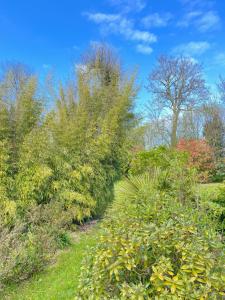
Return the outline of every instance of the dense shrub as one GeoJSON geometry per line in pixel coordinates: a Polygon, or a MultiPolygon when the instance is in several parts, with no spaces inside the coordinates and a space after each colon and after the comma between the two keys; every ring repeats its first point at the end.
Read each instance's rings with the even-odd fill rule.
{"type": "Polygon", "coordinates": [[[61,248],[66,246],[69,244],[69,240],[66,234],[65,227],[68,221],[68,216],[63,212],[60,204],[55,203],[55,204],[40,206],[30,206],[27,210],[21,221],[20,217],[16,219],[11,227],[0,224],[0,289],[4,287],[5,284],[13,282],[18,282],[27,278],[34,273],[43,269],[47,262],[51,261],[57,248],[61,248]]]}
{"type": "Polygon", "coordinates": [[[14,228],[10,230],[6,228],[1,228],[0,237],[1,235],[0,256],[0,288],[5,284],[11,282],[18,282],[21,280],[25,279],[35,272],[39,271],[49,260],[54,249],[53,244],[52,237],[45,233],[45,228],[41,227],[35,230],[27,231],[25,224],[20,224],[16,223],[14,228]]]}
{"type": "Polygon", "coordinates": [[[202,182],[206,182],[208,181],[212,171],[214,168],[214,156],[213,149],[209,146],[205,140],[196,140],[192,139],[190,140],[180,139],[177,145],[177,149],[180,151],[184,151],[188,153],[189,155],[189,164],[190,166],[195,168],[198,172],[199,181],[202,182]]]}
{"type": "Polygon", "coordinates": [[[161,187],[172,195],[179,190],[179,200],[185,202],[188,197],[193,193],[193,185],[196,180],[195,171],[196,170],[188,166],[188,153],[182,152],[162,146],[160,146],[147,151],[143,151],[136,154],[133,158],[130,165],[130,174],[135,175],[141,174],[145,172],[154,172],[155,168],[159,170],[163,171],[159,177],[161,187]]]}
{"type": "Polygon", "coordinates": [[[68,157],[67,153],[62,153],[62,149],[49,139],[50,131],[46,128],[39,128],[41,129],[36,129],[27,136],[23,144],[22,149],[21,158],[19,162],[19,171],[16,177],[16,184],[18,201],[18,207],[20,212],[25,210],[32,205],[41,205],[53,202],[60,202],[62,211],[68,211],[70,216],[69,222],[76,221],[81,221],[85,218],[90,217],[94,210],[95,205],[95,201],[90,194],[89,189],[91,185],[91,181],[93,174],[92,167],[75,165],[72,157],[68,157]]]}
{"type": "Polygon", "coordinates": [[[199,195],[201,207],[205,210],[207,214],[211,216],[215,221],[217,225],[217,229],[220,233],[224,235],[225,229],[225,184],[224,182],[221,186],[217,187],[217,186],[213,188],[213,192],[207,189],[208,188],[204,186],[205,192],[200,191],[199,195]]]}
{"type": "Polygon", "coordinates": [[[13,184],[14,183],[9,171],[10,166],[9,161],[9,145],[7,141],[8,140],[4,140],[0,141],[0,223],[3,224],[9,224],[13,223],[16,213],[16,204],[11,197],[11,191],[13,184]]]}
{"type": "Polygon", "coordinates": [[[221,243],[215,232],[214,225],[203,211],[198,211],[190,198],[184,203],[179,200],[179,187],[171,193],[169,193],[170,188],[165,189],[161,184],[164,174],[151,174],[135,176],[119,184],[116,189],[116,199],[113,206],[108,213],[108,217],[104,224],[104,233],[98,246],[92,250],[92,255],[88,254],[83,266],[77,299],[215,299],[222,299],[224,292],[224,276],[223,271],[224,255],[221,243]]]}
{"type": "Polygon", "coordinates": [[[223,182],[225,179],[225,157],[221,158],[222,157],[219,157],[216,162],[215,164],[215,168],[212,170],[211,174],[211,178],[213,182],[223,182]]]}
{"type": "Polygon", "coordinates": [[[180,165],[184,166],[188,159],[188,155],[186,154],[164,146],[160,146],[152,149],[148,151],[144,151],[138,152],[136,154],[133,158],[131,162],[130,169],[130,174],[134,175],[141,174],[144,172],[150,171],[157,167],[157,168],[161,168],[163,170],[167,169],[175,163],[179,163],[180,165]]]}
{"type": "Polygon", "coordinates": [[[219,187],[219,193],[217,198],[215,202],[221,207],[221,213],[219,217],[219,228],[222,232],[224,235],[225,231],[225,181],[221,187],[219,187]]]}

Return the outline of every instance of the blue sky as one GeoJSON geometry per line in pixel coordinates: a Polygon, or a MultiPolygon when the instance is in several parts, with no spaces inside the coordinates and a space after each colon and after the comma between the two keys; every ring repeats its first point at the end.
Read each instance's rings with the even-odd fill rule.
{"type": "Polygon", "coordinates": [[[9,0],[0,2],[0,61],[16,60],[27,64],[43,75],[52,69],[62,81],[67,78],[73,62],[78,63],[80,56],[90,43],[103,42],[109,43],[117,50],[126,68],[130,69],[139,66],[139,83],[143,85],[139,95],[139,108],[149,98],[144,88],[148,74],[153,66],[158,55],[163,53],[176,55],[182,53],[204,64],[207,82],[212,85],[217,81],[219,74],[225,75],[225,0],[219,0],[116,0],[37,0],[9,0]]]}

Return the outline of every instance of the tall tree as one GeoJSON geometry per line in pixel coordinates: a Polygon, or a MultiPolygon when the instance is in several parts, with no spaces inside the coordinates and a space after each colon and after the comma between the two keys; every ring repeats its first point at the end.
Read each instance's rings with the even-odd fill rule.
{"type": "Polygon", "coordinates": [[[190,58],[182,57],[170,57],[165,55],[158,58],[157,64],[150,74],[148,80],[148,84],[147,88],[153,96],[152,100],[156,106],[160,108],[163,113],[171,115],[172,119],[172,125],[170,142],[172,147],[175,147],[177,142],[177,133],[179,117],[182,111],[187,111],[192,110],[206,100],[208,92],[202,74],[202,66],[194,62],[190,58]]]}
{"type": "Polygon", "coordinates": [[[15,170],[18,159],[18,151],[25,137],[33,128],[39,124],[42,108],[42,103],[39,98],[37,93],[38,87],[37,78],[31,73],[27,67],[19,63],[8,63],[3,66],[0,75],[0,121],[1,119],[0,128],[0,138],[4,136],[4,139],[7,139],[11,149],[10,159],[13,167],[12,169],[15,170]]]}
{"type": "Polygon", "coordinates": [[[188,111],[183,112],[179,120],[178,132],[178,136],[179,138],[192,139],[200,139],[202,136],[202,130],[204,122],[204,115],[202,110],[202,106],[200,108],[188,111]]]}
{"type": "Polygon", "coordinates": [[[222,102],[225,103],[225,79],[222,77],[221,76],[218,84],[218,87],[220,94],[222,102]]]}
{"type": "Polygon", "coordinates": [[[217,156],[221,156],[222,155],[222,151],[224,146],[225,130],[224,124],[220,113],[220,109],[217,104],[213,104],[211,105],[205,106],[204,111],[205,109],[205,122],[203,130],[203,134],[209,145],[213,147],[217,156]]]}

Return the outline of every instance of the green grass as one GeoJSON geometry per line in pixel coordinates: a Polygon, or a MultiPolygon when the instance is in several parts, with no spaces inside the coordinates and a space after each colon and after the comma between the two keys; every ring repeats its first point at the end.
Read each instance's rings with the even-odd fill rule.
{"type": "Polygon", "coordinates": [[[64,300],[74,299],[74,298],[78,284],[78,282],[82,260],[87,247],[93,246],[97,243],[99,231],[98,227],[94,226],[90,231],[86,232],[80,233],[79,241],[75,243],[69,248],[60,253],[57,257],[56,263],[47,267],[45,271],[34,276],[30,279],[18,285],[9,286],[2,295],[0,293],[0,299],[9,300],[64,300]]]}

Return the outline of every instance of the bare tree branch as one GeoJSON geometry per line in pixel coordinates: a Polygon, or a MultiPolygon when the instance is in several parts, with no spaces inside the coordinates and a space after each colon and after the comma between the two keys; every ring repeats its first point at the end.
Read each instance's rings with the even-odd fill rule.
{"type": "Polygon", "coordinates": [[[220,80],[218,86],[219,91],[220,93],[221,99],[225,104],[225,79],[222,77],[220,77],[220,80]]]}
{"type": "Polygon", "coordinates": [[[209,92],[205,85],[205,81],[202,76],[202,66],[193,62],[190,58],[180,57],[171,57],[163,55],[158,58],[158,61],[156,66],[150,74],[148,79],[149,83],[147,87],[148,91],[153,95],[153,104],[157,103],[157,106],[161,106],[168,113],[172,116],[171,146],[175,147],[177,140],[177,135],[178,121],[181,111],[187,111],[192,110],[196,107],[200,106],[203,102],[207,100],[209,92]]]}

